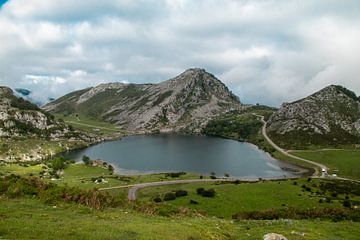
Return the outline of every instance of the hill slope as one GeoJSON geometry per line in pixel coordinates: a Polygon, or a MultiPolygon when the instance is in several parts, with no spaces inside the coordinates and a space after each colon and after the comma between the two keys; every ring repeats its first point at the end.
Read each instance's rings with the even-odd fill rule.
{"type": "Polygon", "coordinates": [[[223,83],[211,74],[202,69],[188,69],[177,77],[157,84],[130,84],[116,83],[102,84],[95,87],[73,92],[62,97],[44,106],[43,109],[52,113],[69,114],[76,114],[89,116],[95,119],[99,119],[113,123],[129,131],[140,132],[150,132],[157,131],[166,132],[177,131],[200,132],[202,128],[212,117],[241,107],[239,99],[229,91],[223,83]]]}
{"type": "Polygon", "coordinates": [[[47,137],[52,139],[66,136],[70,134],[71,130],[65,124],[55,120],[51,114],[45,112],[35,105],[21,98],[15,96],[10,88],[1,86],[0,89],[0,137],[26,136],[47,137]]]}
{"type": "Polygon", "coordinates": [[[327,146],[331,145],[352,144],[360,143],[360,99],[352,92],[343,87],[339,86],[331,85],[303,99],[290,103],[284,103],[279,110],[274,113],[270,118],[268,124],[268,134],[280,145],[286,148],[301,148],[304,146],[313,144],[327,146]]]}

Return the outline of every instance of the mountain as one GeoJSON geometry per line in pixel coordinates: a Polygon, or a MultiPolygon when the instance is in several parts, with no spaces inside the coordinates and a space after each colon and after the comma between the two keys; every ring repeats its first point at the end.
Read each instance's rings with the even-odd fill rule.
{"type": "Polygon", "coordinates": [[[341,86],[331,85],[303,99],[290,103],[284,103],[279,110],[273,113],[268,122],[267,130],[269,135],[282,146],[288,148],[300,148],[303,146],[316,144],[325,146],[347,144],[360,144],[360,98],[353,92],[341,86]]]}
{"type": "Polygon", "coordinates": [[[0,86],[0,137],[29,136],[39,136],[52,138],[52,139],[71,135],[71,131],[65,124],[55,120],[52,115],[42,110],[37,106],[24,99],[15,96],[13,91],[9,87],[0,86]]]}
{"type": "Polygon", "coordinates": [[[187,70],[178,76],[169,80],[156,84],[130,84],[118,83],[101,84],[97,86],[70,93],[60,98],[45,105],[43,109],[52,113],[69,115],[67,114],[73,114],[84,115],[95,119],[99,119],[113,123],[131,132],[152,132],[156,131],[165,132],[179,131],[190,132],[200,132],[203,126],[213,117],[242,107],[238,97],[232,94],[224,84],[213,75],[202,69],[195,68],[187,70]]]}

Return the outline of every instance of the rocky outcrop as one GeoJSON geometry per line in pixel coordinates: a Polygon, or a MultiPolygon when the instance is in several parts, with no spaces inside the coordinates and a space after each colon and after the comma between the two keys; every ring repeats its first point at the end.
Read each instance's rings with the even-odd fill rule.
{"type": "Polygon", "coordinates": [[[70,130],[66,125],[55,120],[53,116],[43,111],[35,105],[21,98],[16,97],[11,89],[7,87],[0,87],[0,137],[29,136],[44,136],[52,138],[58,138],[64,136],[70,132],[70,130]]]}
{"type": "Polygon", "coordinates": [[[270,118],[268,122],[268,133],[276,139],[283,141],[290,141],[297,140],[304,144],[336,144],[355,143],[359,141],[360,137],[360,102],[358,97],[352,92],[340,86],[331,85],[310,96],[292,103],[284,103],[279,110],[274,113],[270,118]]]}
{"type": "Polygon", "coordinates": [[[102,84],[92,88],[71,93],[44,106],[43,109],[53,113],[72,114],[84,114],[90,117],[99,119],[111,122],[131,132],[174,132],[183,131],[195,133],[200,132],[203,126],[213,117],[235,109],[241,108],[242,106],[238,98],[230,92],[226,86],[214,76],[203,69],[189,69],[180,75],[172,79],[156,84],[128,84],[118,83],[102,84]]]}

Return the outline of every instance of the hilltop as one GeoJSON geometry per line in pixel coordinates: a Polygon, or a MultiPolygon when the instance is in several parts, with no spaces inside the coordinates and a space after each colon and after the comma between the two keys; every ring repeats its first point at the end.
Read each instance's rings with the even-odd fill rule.
{"type": "Polygon", "coordinates": [[[202,69],[195,68],[189,69],[176,77],[156,84],[126,84],[117,82],[115,83],[103,84],[93,87],[70,93],[56,100],[45,105],[43,109],[55,114],[72,115],[82,115],[96,119],[112,123],[130,132],[184,132],[199,133],[201,130],[211,118],[242,107],[239,98],[232,94],[222,82],[213,75],[202,69]]]}
{"type": "Polygon", "coordinates": [[[286,148],[300,148],[311,145],[332,146],[346,144],[358,144],[360,141],[360,100],[355,93],[341,86],[331,85],[303,99],[290,103],[284,103],[279,110],[273,113],[268,122],[268,126],[267,130],[269,135],[280,145],[286,148]]]}

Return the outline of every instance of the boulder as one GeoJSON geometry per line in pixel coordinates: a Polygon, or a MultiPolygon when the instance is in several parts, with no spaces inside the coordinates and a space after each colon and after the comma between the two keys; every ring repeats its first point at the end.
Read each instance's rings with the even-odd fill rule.
{"type": "Polygon", "coordinates": [[[263,239],[266,240],[287,240],[287,238],[280,234],[273,233],[269,233],[265,235],[264,235],[263,239]]]}

